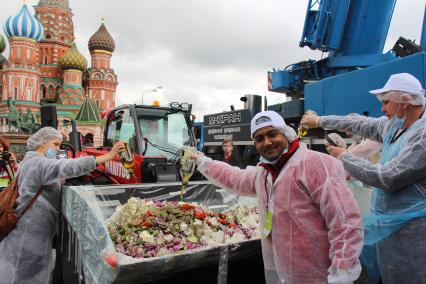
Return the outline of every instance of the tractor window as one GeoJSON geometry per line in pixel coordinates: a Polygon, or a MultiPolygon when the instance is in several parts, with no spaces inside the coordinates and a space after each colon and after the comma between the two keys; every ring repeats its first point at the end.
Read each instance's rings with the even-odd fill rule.
{"type": "Polygon", "coordinates": [[[123,142],[128,143],[132,151],[136,153],[136,147],[135,128],[131,114],[129,109],[120,109],[112,113],[108,118],[107,129],[106,145],[111,147],[115,142],[119,141],[123,142]]]}
{"type": "Polygon", "coordinates": [[[188,126],[182,112],[178,112],[170,113],[160,109],[153,111],[151,113],[146,110],[138,116],[139,124],[141,128],[142,137],[147,140],[147,150],[144,156],[160,156],[169,158],[172,158],[183,145],[189,145],[191,140],[190,138],[188,126]]]}

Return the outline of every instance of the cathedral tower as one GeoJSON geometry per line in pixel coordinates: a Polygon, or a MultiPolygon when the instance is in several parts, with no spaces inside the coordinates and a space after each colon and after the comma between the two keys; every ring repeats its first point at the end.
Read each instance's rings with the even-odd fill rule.
{"type": "Polygon", "coordinates": [[[117,77],[110,65],[112,54],[115,48],[115,44],[113,39],[107,30],[103,21],[97,32],[90,38],[88,45],[91,56],[91,66],[85,76],[86,81],[87,79],[87,86],[89,97],[96,101],[96,103],[101,111],[115,107],[115,95],[117,84],[117,77]]]}
{"type": "Polygon", "coordinates": [[[87,61],[84,57],[78,50],[74,42],[72,49],[70,49],[61,57],[60,62],[60,67],[64,70],[63,81],[63,90],[60,95],[58,99],[58,103],[65,105],[82,105],[84,97],[84,91],[82,85],[82,79],[83,73],[87,68],[87,61]]]}
{"type": "Polygon", "coordinates": [[[37,43],[43,36],[43,28],[40,22],[31,15],[28,9],[28,6],[24,4],[20,10],[16,15],[7,18],[4,27],[4,31],[8,39],[10,47],[9,59],[7,63],[3,65],[5,74],[3,77],[2,101],[6,101],[9,97],[17,101],[21,101],[21,105],[33,106],[36,109],[40,108],[38,104],[40,100],[39,89],[40,72],[38,68],[38,47],[37,43]]]}
{"type": "Polygon", "coordinates": [[[68,0],[39,0],[38,5],[34,7],[37,19],[41,22],[44,28],[44,37],[39,44],[39,60],[41,75],[40,90],[41,101],[55,103],[59,98],[61,91],[63,71],[60,67],[60,59],[72,46],[74,35],[74,30],[72,18],[73,15],[69,6],[68,0]]]}

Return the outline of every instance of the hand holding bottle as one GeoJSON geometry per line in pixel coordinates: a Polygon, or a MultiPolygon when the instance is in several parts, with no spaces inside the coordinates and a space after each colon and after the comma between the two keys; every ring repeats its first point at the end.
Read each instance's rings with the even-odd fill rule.
{"type": "Polygon", "coordinates": [[[319,117],[318,117],[316,112],[311,110],[307,110],[303,116],[298,129],[298,134],[299,138],[304,137],[308,135],[308,129],[317,128],[319,125],[319,117]]]}

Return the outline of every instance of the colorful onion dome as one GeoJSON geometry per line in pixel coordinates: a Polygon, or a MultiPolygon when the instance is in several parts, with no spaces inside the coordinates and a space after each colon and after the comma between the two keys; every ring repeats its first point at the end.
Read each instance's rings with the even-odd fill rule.
{"type": "Polygon", "coordinates": [[[97,50],[101,50],[111,52],[113,52],[115,48],[115,43],[113,39],[107,30],[103,22],[100,27],[96,33],[92,35],[90,39],[89,38],[88,46],[90,51],[97,50]]]}
{"type": "Polygon", "coordinates": [[[6,20],[4,27],[4,31],[7,37],[24,37],[33,39],[37,41],[41,40],[43,36],[43,28],[41,24],[34,16],[29,13],[28,8],[26,4],[24,4],[21,9],[17,14],[13,16],[9,16],[6,20]]]}
{"type": "Polygon", "coordinates": [[[60,65],[62,69],[66,70],[71,69],[75,69],[79,70],[84,71],[87,69],[88,64],[86,59],[78,50],[75,43],[73,43],[73,46],[61,57],[60,61],[60,65]]]}
{"type": "Polygon", "coordinates": [[[6,46],[6,43],[4,38],[0,33],[0,53],[1,53],[5,50],[6,46]]]}

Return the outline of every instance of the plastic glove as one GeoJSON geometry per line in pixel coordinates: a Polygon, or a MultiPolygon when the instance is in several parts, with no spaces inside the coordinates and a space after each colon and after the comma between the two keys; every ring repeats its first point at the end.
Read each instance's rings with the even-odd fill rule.
{"type": "Polygon", "coordinates": [[[326,146],[326,151],[332,156],[338,159],[340,159],[340,156],[345,152],[347,152],[348,151],[344,148],[332,146],[329,144],[324,146],[326,146]]]}
{"type": "Polygon", "coordinates": [[[347,284],[352,283],[356,280],[357,280],[361,272],[361,268],[360,264],[356,264],[355,266],[347,270],[338,269],[328,275],[328,283],[333,284],[347,284]]]}
{"type": "Polygon", "coordinates": [[[300,124],[306,126],[310,129],[319,127],[320,125],[320,117],[317,115],[311,112],[306,112],[302,117],[300,124]]]}
{"type": "Polygon", "coordinates": [[[199,166],[201,162],[201,159],[206,156],[205,155],[203,152],[198,151],[194,151],[188,158],[188,159],[195,160],[197,166],[199,166]]]}

